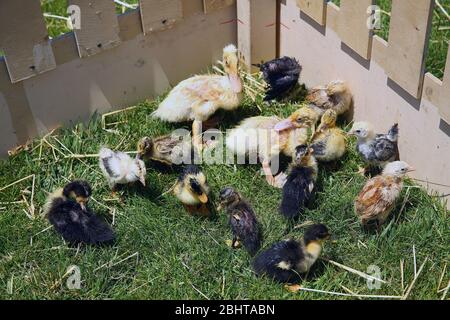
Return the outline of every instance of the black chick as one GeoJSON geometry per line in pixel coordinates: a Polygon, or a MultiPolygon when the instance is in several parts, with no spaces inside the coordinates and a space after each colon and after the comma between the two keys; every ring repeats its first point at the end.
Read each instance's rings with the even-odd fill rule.
{"type": "Polygon", "coordinates": [[[316,224],[309,227],[306,231],[302,240],[298,241],[291,239],[286,240],[275,243],[268,249],[261,252],[253,261],[253,267],[256,274],[260,276],[265,275],[281,283],[291,283],[299,280],[299,274],[307,273],[320,255],[322,250],[323,242],[329,238],[330,234],[327,227],[322,224],[316,224]]]}
{"type": "Polygon", "coordinates": [[[256,64],[253,66],[259,67],[268,86],[264,100],[269,101],[275,99],[280,100],[286,96],[295,87],[298,82],[301,70],[301,67],[296,59],[294,58],[284,56],[284,57],[271,60],[262,64],[256,64]]]}
{"type": "Polygon", "coordinates": [[[282,215],[288,219],[296,219],[303,213],[305,208],[313,199],[315,191],[315,182],[317,178],[318,169],[316,160],[312,155],[313,150],[305,145],[296,146],[294,160],[290,167],[288,176],[285,184],[283,187],[283,192],[282,201],[279,210],[282,215]]]}
{"type": "Polygon", "coordinates": [[[261,246],[262,239],[261,230],[254,211],[248,202],[242,198],[240,194],[231,187],[227,187],[220,192],[219,197],[220,204],[218,210],[224,208],[229,216],[229,221],[233,235],[232,247],[235,248],[238,240],[242,241],[244,248],[253,256],[258,252],[261,246]]]}
{"type": "Polygon", "coordinates": [[[86,182],[77,180],[67,184],[63,189],[59,189],[49,196],[47,202],[45,212],[50,222],[58,233],[63,237],[63,239],[71,245],[75,245],[82,243],[96,245],[112,243],[115,239],[115,234],[109,225],[103,220],[94,214],[86,205],[92,192],[90,185],[86,182]]]}

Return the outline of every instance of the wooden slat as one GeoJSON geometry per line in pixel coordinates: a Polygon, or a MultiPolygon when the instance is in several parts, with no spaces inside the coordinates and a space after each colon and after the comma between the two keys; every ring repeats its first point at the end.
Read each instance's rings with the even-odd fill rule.
{"type": "Polygon", "coordinates": [[[114,2],[110,0],[98,0],[94,1],[88,0],[69,0],[69,5],[76,5],[80,7],[80,18],[81,22],[80,29],[74,29],[79,55],[81,57],[86,57],[94,55],[117,46],[121,43],[119,35],[119,26],[115,8],[114,2]]]}
{"type": "Polygon", "coordinates": [[[318,23],[323,26],[326,22],[326,0],[297,0],[297,4],[301,11],[308,15],[310,17],[318,23]]]}
{"type": "Polygon", "coordinates": [[[31,137],[36,135],[37,133],[36,125],[31,111],[26,93],[24,89],[24,82],[15,83],[11,83],[6,66],[4,61],[0,57],[0,156],[5,155],[7,150],[11,148],[15,145],[24,143],[31,137]]]}
{"type": "Polygon", "coordinates": [[[41,10],[39,0],[2,0],[0,3],[0,48],[4,51],[8,70],[10,78],[13,83],[29,78],[33,76],[56,68],[55,60],[48,36],[41,10]]]}
{"type": "Polygon", "coordinates": [[[203,6],[205,15],[206,14],[223,8],[234,4],[235,2],[235,0],[203,0],[203,6]]]}
{"type": "Polygon", "coordinates": [[[340,7],[330,2],[327,9],[327,26],[334,30],[339,36],[344,43],[365,59],[370,59],[372,40],[372,32],[368,27],[367,23],[370,15],[367,11],[369,7],[374,4],[375,0],[341,0],[340,7]]]}
{"type": "Polygon", "coordinates": [[[144,34],[148,34],[149,33],[167,29],[173,26],[177,21],[182,19],[183,17],[182,3],[181,0],[140,0],[140,7],[141,17],[144,34]]]}
{"type": "Polygon", "coordinates": [[[375,35],[373,43],[372,57],[379,65],[383,67],[387,75],[407,92],[415,98],[420,98],[422,90],[425,68],[425,57],[430,33],[434,1],[432,0],[409,1],[399,0],[392,0],[392,7],[389,37],[388,43],[375,35]]]}
{"type": "MultiPolygon", "coordinates": [[[[258,63],[276,58],[276,23],[277,1],[271,0],[237,0],[238,34],[238,46],[241,53],[247,66],[250,67],[252,63],[258,63]]],[[[256,67],[251,69],[255,71],[256,67]]]]}
{"type": "Polygon", "coordinates": [[[450,48],[449,48],[447,57],[447,61],[443,81],[440,80],[430,73],[425,74],[424,89],[424,97],[434,104],[439,110],[439,112],[443,120],[450,124],[450,48]]]}

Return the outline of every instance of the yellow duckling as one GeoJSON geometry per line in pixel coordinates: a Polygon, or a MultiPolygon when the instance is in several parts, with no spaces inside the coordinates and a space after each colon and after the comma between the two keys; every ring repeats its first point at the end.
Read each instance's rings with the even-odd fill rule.
{"type": "Polygon", "coordinates": [[[173,192],[176,197],[182,202],[187,211],[191,214],[197,214],[203,216],[211,216],[211,211],[208,206],[209,202],[209,198],[208,196],[210,190],[206,180],[206,177],[199,167],[195,165],[186,166],[176,182],[173,192]]]}
{"type": "Polygon", "coordinates": [[[314,156],[318,161],[329,162],[337,160],[343,156],[346,150],[346,137],[343,131],[336,126],[337,113],[333,110],[329,109],[322,115],[321,122],[316,132],[313,137],[311,146],[314,151],[314,156]]]}
{"type": "Polygon", "coordinates": [[[259,157],[268,183],[275,187],[282,188],[285,181],[286,175],[282,173],[276,177],[273,176],[270,164],[281,153],[291,157],[295,152],[296,146],[308,143],[309,131],[314,132],[314,128],[319,116],[314,110],[308,107],[302,107],[296,111],[284,120],[276,116],[267,117],[259,116],[246,119],[238,126],[227,133],[226,145],[229,150],[241,157],[249,155],[250,161],[259,157]]]}
{"type": "Polygon", "coordinates": [[[169,94],[152,116],[168,122],[176,122],[193,121],[192,132],[193,130],[193,144],[198,150],[202,150],[202,142],[201,135],[202,123],[210,118],[218,109],[233,110],[237,108],[240,104],[242,97],[243,86],[238,72],[239,64],[238,50],[234,45],[230,44],[223,49],[223,64],[226,75],[198,75],[187,79],[179,83],[169,94]]]}

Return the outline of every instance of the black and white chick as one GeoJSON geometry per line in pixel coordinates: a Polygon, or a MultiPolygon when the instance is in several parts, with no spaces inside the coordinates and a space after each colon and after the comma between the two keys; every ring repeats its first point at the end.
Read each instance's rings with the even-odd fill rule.
{"type": "MultiPolygon", "coordinates": [[[[348,134],[353,135],[357,137],[357,143],[356,147],[357,151],[364,161],[369,167],[379,167],[384,168],[387,163],[399,160],[398,139],[399,129],[398,124],[394,124],[390,129],[387,134],[376,134],[373,129],[371,124],[367,122],[355,122],[348,134]]],[[[367,169],[364,168],[359,171],[364,174],[367,169]]]]}
{"type": "Polygon", "coordinates": [[[315,184],[318,172],[318,168],[317,161],[312,154],[314,150],[306,145],[301,145],[296,147],[293,159],[293,163],[290,165],[289,172],[286,182],[283,187],[282,201],[279,210],[282,215],[286,218],[296,220],[304,211],[304,210],[314,198],[315,188],[315,184]]]}
{"type": "Polygon", "coordinates": [[[253,256],[258,252],[261,246],[262,236],[261,230],[254,211],[250,204],[243,198],[239,192],[230,187],[227,187],[220,192],[219,197],[219,204],[218,211],[223,208],[229,216],[229,221],[233,235],[233,238],[231,244],[231,248],[237,248],[240,241],[249,254],[253,256]]]}
{"type": "Polygon", "coordinates": [[[187,165],[178,178],[173,191],[174,195],[181,201],[188,213],[209,217],[211,214],[209,199],[210,188],[209,188],[205,174],[201,171],[199,167],[195,165],[187,165]]]}
{"type": "Polygon", "coordinates": [[[322,224],[316,224],[309,227],[306,231],[302,240],[298,241],[291,239],[281,241],[274,244],[269,248],[263,251],[256,256],[253,262],[253,267],[256,274],[260,276],[265,275],[281,283],[291,283],[299,280],[299,274],[307,273],[319,257],[322,251],[323,242],[331,237],[328,228],[322,224]]]}
{"type": "Polygon", "coordinates": [[[284,56],[285,57],[275,59],[261,64],[255,64],[254,66],[259,67],[264,79],[268,86],[264,100],[266,101],[275,100],[273,99],[280,100],[284,98],[294,89],[298,82],[301,70],[301,67],[295,58],[284,56]]]}
{"type": "Polygon", "coordinates": [[[99,165],[101,170],[108,181],[110,187],[113,191],[117,184],[122,184],[133,183],[139,180],[144,187],[145,185],[146,167],[144,162],[137,158],[133,159],[128,154],[121,152],[116,152],[104,147],[102,147],[99,152],[99,165]]]}
{"type": "Polygon", "coordinates": [[[93,245],[110,244],[115,241],[115,234],[111,227],[102,219],[96,215],[87,207],[87,203],[91,195],[92,191],[91,187],[86,181],[77,180],[68,184],[63,188],[59,188],[48,197],[44,212],[49,221],[57,232],[62,236],[65,241],[71,245],[77,245],[81,243],[93,245]]]}

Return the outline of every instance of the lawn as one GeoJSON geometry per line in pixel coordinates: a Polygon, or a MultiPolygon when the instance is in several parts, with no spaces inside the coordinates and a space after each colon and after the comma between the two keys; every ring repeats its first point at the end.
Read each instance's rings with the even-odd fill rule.
{"type": "MultiPolygon", "coordinates": [[[[140,103],[133,109],[107,117],[108,131],[102,125],[101,116],[94,115],[89,123],[60,129],[43,139],[36,139],[25,150],[0,163],[0,299],[299,299],[326,299],[347,298],[321,293],[305,292],[291,293],[270,279],[256,277],[251,268],[251,259],[245,251],[230,249],[224,242],[231,237],[226,215],[222,212],[211,220],[191,217],[169,191],[181,168],[148,163],[147,187],[123,188],[120,192],[121,202],[113,197],[100,171],[95,157],[77,157],[97,153],[100,146],[105,145],[118,150],[134,151],[138,138],[169,133],[180,126],[189,130],[190,124],[165,124],[149,117],[162,98],[140,103]],[[47,193],[75,178],[86,179],[93,187],[92,208],[112,223],[117,235],[117,243],[111,247],[99,248],[93,247],[69,248],[54,231],[41,213],[47,193]],[[70,290],[66,284],[68,267],[78,266],[81,273],[81,290],[70,290]],[[2,188],[24,177],[28,178],[8,188],[2,188]],[[31,202],[35,208],[35,217],[29,217],[31,202]]],[[[347,155],[333,168],[321,166],[318,182],[318,194],[312,206],[300,220],[295,228],[289,228],[277,210],[281,200],[281,191],[268,186],[257,165],[201,165],[216,196],[223,187],[231,185],[240,191],[253,206],[263,227],[264,247],[287,237],[300,238],[305,230],[303,223],[309,221],[325,223],[334,235],[326,245],[322,256],[360,271],[373,274],[367,269],[373,264],[380,269],[382,279],[386,281],[379,289],[369,290],[365,279],[323,260],[318,261],[314,269],[302,281],[303,287],[319,290],[375,295],[402,296],[413,281],[415,272],[420,273],[410,290],[409,299],[440,299],[449,280],[448,262],[450,245],[450,222],[448,212],[438,197],[428,195],[409,179],[393,214],[379,234],[363,232],[353,212],[353,200],[366,180],[355,172],[361,163],[352,140],[347,155]]],[[[274,104],[268,106],[258,102],[261,112],[247,95],[239,111],[232,113],[220,113],[223,119],[219,128],[224,132],[246,117],[260,114],[286,116],[299,106],[291,104],[274,104]]],[[[350,124],[342,123],[347,130],[350,124]]]]}
{"type": "MultiPolygon", "coordinates": [[[[226,216],[222,212],[211,221],[188,216],[179,202],[168,191],[173,184],[180,169],[148,163],[147,188],[137,187],[120,191],[123,202],[113,201],[105,180],[99,171],[96,158],[74,158],[73,154],[95,154],[103,144],[116,149],[132,151],[139,137],[169,133],[178,126],[160,123],[149,116],[158,104],[158,100],[139,104],[136,108],[107,118],[108,123],[119,123],[108,127],[117,131],[105,131],[97,115],[88,123],[62,129],[43,139],[37,139],[24,151],[0,163],[0,188],[28,175],[35,175],[34,192],[35,217],[31,220],[27,215],[28,209],[25,203],[7,203],[25,199],[31,204],[32,177],[0,192],[0,298],[41,298],[56,299],[79,298],[155,299],[159,298],[178,299],[206,298],[215,299],[314,299],[336,298],[319,293],[290,293],[269,279],[256,277],[250,268],[251,258],[242,250],[231,250],[224,242],[231,237],[226,216]],[[47,193],[75,178],[87,179],[94,189],[91,205],[97,212],[113,222],[118,238],[115,246],[106,248],[83,247],[78,250],[67,247],[40,213],[47,193]],[[71,290],[66,287],[66,271],[72,265],[79,266],[81,273],[81,290],[71,290]]],[[[355,173],[360,162],[352,144],[347,154],[334,169],[320,167],[319,192],[312,209],[307,211],[295,229],[289,229],[277,210],[282,192],[267,185],[257,165],[202,165],[214,194],[229,184],[238,189],[253,205],[263,226],[265,247],[276,241],[289,237],[300,238],[304,230],[301,224],[306,221],[324,222],[334,234],[334,240],[326,245],[323,256],[363,272],[371,265],[379,266],[383,278],[389,284],[383,284],[379,290],[369,290],[365,279],[320,260],[313,272],[304,279],[302,286],[321,290],[345,292],[344,287],[356,293],[378,295],[401,295],[414,278],[413,246],[416,254],[416,269],[425,262],[423,269],[409,297],[416,299],[436,299],[442,296],[437,291],[446,285],[449,274],[445,271],[449,249],[449,226],[448,212],[438,201],[410,182],[396,208],[393,217],[380,234],[370,234],[362,231],[353,212],[353,200],[364,183],[364,178],[355,173]],[[403,284],[400,268],[402,262],[404,267],[403,284]]],[[[224,113],[220,128],[223,132],[247,116],[261,113],[247,96],[242,107],[236,113],[224,113]]],[[[262,114],[286,116],[298,106],[277,104],[263,107],[262,114]]]]}

